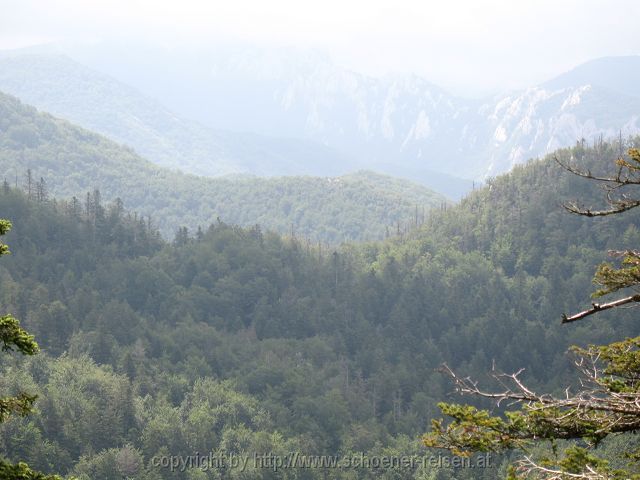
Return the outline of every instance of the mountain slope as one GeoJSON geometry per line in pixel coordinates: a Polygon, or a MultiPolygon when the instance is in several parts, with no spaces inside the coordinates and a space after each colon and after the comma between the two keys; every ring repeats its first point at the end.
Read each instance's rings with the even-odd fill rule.
{"type": "Polygon", "coordinates": [[[589,61],[576,67],[565,73],[560,75],[549,81],[542,85],[550,88],[565,88],[588,84],[630,96],[640,97],[640,56],[630,56],[603,57],[589,61]]]}
{"type": "MultiPolygon", "coordinates": [[[[143,235],[147,228],[117,209],[107,209],[106,221],[98,222],[91,215],[28,200],[24,193],[0,187],[0,212],[16,224],[6,239],[13,253],[0,263],[0,300],[5,309],[15,312],[43,346],[43,353],[35,358],[8,357],[0,366],[2,388],[23,387],[40,396],[36,414],[0,424],[0,455],[26,460],[36,468],[74,474],[81,478],[119,478],[125,473],[136,478],[215,478],[220,472],[171,472],[158,466],[157,458],[221,450],[250,458],[263,453],[398,458],[416,455],[416,469],[373,467],[288,469],[285,476],[361,480],[374,477],[460,479],[505,477],[500,456],[491,457],[492,468],[466,470],[418,460],[438,454],[423,448],[419,439],[452,386],[436,369],[444,362],[461,374],[484,380],[491,367],[509,372],[524,367],[521,378],[536,391],[553,391],[576,374],[566,356],[569,344],[602,343],[637,334],[637,310],[606,311],[596,318],[561,327],[560,314],[589,304],[592,271],[609,249],[637,248],[640,243],[640,212],[636,209],[624,215],[594,219],[569,215],[559,203],[577,197],[589,205],[601,202],[603,192],[592,183],[569,175],[549,157],[497,178],[449,210],[437,214],[409,239],[340,248],[331,253],[271,234],[215,223],[201,235],[171,244],[143,235]]],[[[554,153],[598,173],[606,171],[618,154],[618,145],[601,144],[596,148],[575,147],[554,153]]],[[[225,471],[226,477],[265,478],[266,468],[225,471]]],[[[478,406],[496,408],[488,401],[478,406]]]]}
{"type": "Polygon", "coordinates": [[[354,169],[354,163],[334,150],[317,143],[298,139],[270,138],[248,133],[235,133],[207,128],[195,122],[178,117],[163,106],[134,89],[110,77],[85,67],[65,56],[53,54],[17,54],[5,52],[0,57],[0,90],[16,96],[27,103],[134,148],[142,155],[157,164],[195,174],[213,176],[234,173],[250,173],[258,175],[290,175],[297,174],[336,175],[354,169]]]}
{"type": "MultiPolygon", "coordinates": [[[[411,168],[437,171],[469,178],[479,178],[506,172],[514,165],[572,144],[584,137],[590,141],[599,136],[640,133],[640,99],[609,89],[622,67],[610,70],[606,61],[591,70],[599,72],[566,78],[564,84],[534,86],[524,91],[503,94],[480,101],[457,98],[418,76],[391,76],[375,79],[339,68],[323,57],[282,51],[275,55],[259,52],[242,52],[226,61],[217,61],[214,66],[216,73],[203,97],[221,108],[199,112],[201,120],[214,124],[225,122],[223,116],[244,95],[266,90],[271,101],[261,105],[277,120],[259,124],[253,117],[250,129],[277,134],[280,125],[295,135],[324,142],[389,173],[401,175],[411,168]]],[[[638,60],[635,56],[619,61],[631,72],[638,60]]],[[[625,82],[633,84],[633,74],[625,82]]]]}
{"type": "MultiPolygon", "coordinates": [[[[250,119],[261,118],[264,100],[248,96],[243,98],[220,98],[211,105],[205,97],[198,102],[201,108],[218,112],[224,117],[220,128],[214,129],[178,116],[159,103],[109,76],[83,66],[68,57],[45,48],[40,51],[22,50],[0,52],[0,90],[9,93],[34,106],[132,147],[146,158],[159,165],[198,175],[215,176],[233,173],[245,173],[262,176],[295,175],[309,175],[330,176],[357,170],[366,164],[372,169],[376,164],[364,160],[366,156],[324,145],[325,139],[310,140],[300,136],[293,138],[298,129],[288,123],[280,125],[276,135],[262,135],[244,132],[251,130],[250,119]],[[237,122],[241,115],[245,123],[237,122]],[[237,132],[227,131],[236,126],[237,132]]],[[[409,167],[397,172],[403,177],[413,179],[452,198],[458,198],[471,189],[471,182],[436,171],[409,167]]],[[[382,150],[376,155],[392,165],[393,155],[385,157],[382,150]]],[[[381,165],[379,171],[392,171],[381,165]]],[[[201,82],[193,79],[196,86],[201,82]]]]}
{"type": "Polygon", "coordinates": [[[532,157],[548,153],[558,148],[569,146],[583,139],[592,142],[599,137],[612,138],[621,134],[625,137],[640,132],[640,97],[630,96],[588,84],[566,87],[535,87],[522,92],[497,98],[490,104],[483,105],[479,110],[486,120],[491,129],[488,136],[487,157],[489,164],[484,166],[486,175],[493,175],[507,171],[515,165],[523,162],[532,157]]]}
{"type": "Polygon", "coordinates": [[[99,50],[100,56],[85,51],[84,59],[138,87],[149,89],[155,97],[165,99],[173,109],[210,126],[247,130],[270,135],[287,135],[314,140],[343,151],[372,168],[392,174],[424,180],[431,170],[470,179],[496,175],[509,170],[513,165],[573,144],[583,138],[591,142],[596,136],[639,133],[640,100],[637,96],[638,56],[599,60],[578,68],[554,80],[516,92],[507,92],[480,100],[470,100],[453,96],[422,78],[410,75],[375,78],[349,71],[334,64],[325,56],[310,51],[227,48],[214,51],[153,50],[135,51],[99,50]],[[174,65],[176,69],[163,76],[163,65],[174,65]]]}
{"type": "Polygon", "coordinates": [[[18,177],[20,185],[27,168],[32,169],[35,178],[44,177],[53,193],[60,196],[82,195],[86,191],[98,187],[106,200],[118,197],[126,200],[128,207],[152,218],[165,234],[170,234],[182,224],[191,228],[208,225],[218,217],[227,222],[242,225],[260,224],[264,227],[315,239],[334,243],[346,240],[380,239],[387,235],[387,227],[413,222],[416,208],[439,206],[445,199],[427,188],[404,181],[388,179],[371,173],[362,173],[333,178],[295,177],[266,179],[243,177],[213,179],[189,175],[160,168],[136,155],[132,150],[118,145],[98,135],[23,105],[15,98],[0,93],[0,175],[11,181],[18,177]]]}

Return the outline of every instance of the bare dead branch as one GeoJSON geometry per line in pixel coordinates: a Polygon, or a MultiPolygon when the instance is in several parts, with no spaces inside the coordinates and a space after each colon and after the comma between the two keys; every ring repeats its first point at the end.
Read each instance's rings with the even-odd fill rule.
{"type": "Polygon", "coordinates": [[[613,205],[611,209],[599,210],[594,210],[587,208],[581,207],[574,203],[564,204],[563,207],[571,213],[589,217],[595,217],[612,215],[625,212],[634,208],[640,206],[640,200],[618,201],[609,202],[613,205]]]}
{"type": "Polygon", "coordinates": [[[640,302],[640,294],[638,294],[602,304],[597,303],[593,303],[591,308],[570,316],[563,314],[562,319],[562,323],[568,323],[580,320],[586,317],[602,311],[621,306],[629,303],[640,302]]]}
{"type": "Polygon", "coordinates": [[[616,184],[620,186],[629,185],[640,185],[640,177],[636,178],[628,175],[622,175],[622,171],[621,167],[615,177],[604,177],[592,174],[590,170],[583,171],[573,166],[563,162],[556,157],[553,157],[556,163],[569,172],[580,177],[601,182],[616,184]]]}
{"type": "MultiPolygon", "coordinates": [[[[574,395],[567,389],[562,397],[558,398],[548,394],[540,395],[526,387],[519,377],[523,370],[510,374],[494,372],[490,375],[505,389],[503,391],[491,392],[480,389],[476,381],[458,376],[445,364],[441,369],[453,379],[456,392],[462,395],[471,395],[491,399],[499,406],[502,402],[521,403],[525,411],[532,413],[538,412],[543,413],[544,423],[551,428],[555,438],[582,438],[585,431],[577,425],[598,426],[597,430],[590,430],[591,434],[628,432],[640,429],[640,392],[636,391],[616,392],[611,389],[609,383],[609,376],[603,375],[599,366],[600,352],[594,348],[580,354],[580,358],[574,362],[581,374],[581,389],[574,395]]],[[[634,383],[637,379],[628,379],[634,383]]]]}
{"type": "Polygon", "coordinates": [[[545,467],[538,464],[529,457],[526,456],[516,464],[518,471],[524,478],[535,475],[535,478],[541,478],[547,480],[565,480],[569,479],[582,480],[607,480],[611,477],[598,472],[590,466],[586,466],[585,471],[578,473],[572,473],[561,470],[545,467]]]}
{"type": "Polygon", "coordinates": [[[640,200],[635,199],[631,199],[623,193],[619,194],[619,198],[614,198],[612,193],[623,187],[634,185],[640,185],[640,176],[634,167],[629,166],[621,160],[619,160],[619,167],[617,173],[614,177],[606,177],[592,174],[590,170],[584,171],[579,169],[554,157],[556,163],[569,172],[577,176],[603,183],[606,191],[606,199],[611,208],[605,209],[596,209],[586,208],[575,203],[571,203],[563,205],[566,210],[574,214],[590,217],[596,217],[612,215],[622,213],[640,206],[640,200]],[[623,174],[624,167],[631,173],[623,174]]]}

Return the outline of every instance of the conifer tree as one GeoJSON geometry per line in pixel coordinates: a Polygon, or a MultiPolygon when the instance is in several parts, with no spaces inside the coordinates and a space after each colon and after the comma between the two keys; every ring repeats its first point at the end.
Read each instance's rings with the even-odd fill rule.
{"type": "MultiPolygon", "coordinates": [[[[565,479],[640,479],[640,448],[627,441],[625,450],[619,452],[623,465],[614,464],[598,455],[595,449],[603,440],[617,434],[633,435],[640,430],[640,336],[601,346],[571,347],[579,379],[576,392],[568,387],[562,396],[539,393],[528,387],[521,378],[522,370],[509,374],[492,371],[492,375],[501,386],[498,392],[482,389],[475,380],[461,377],[444,364],[443,371],[451,377],[458,393],[491,399],[499,404],[518,405],[518,409],[508,408],[502,416],[468,405],[442,403],[438,406],[451,420],[432,420],[432,430],[423,437],[425,446],[446,449],[457,455],[469,455],[475,452],[500,452],[516,449],[526,454],[511,467],[510,476],[514,478],[565,479]],[[550,441],[554,454],[537,458],[529,453],[531,445],[542,441],[550,441]],[[569,446],[557,452],[557,440],[570,440],[569,446]]],[[[633,188],[640,186],[640,149],[630,149],[627,156],[617,159],[615,173],[610,176],[595,175],[572,164],[558,163],[573,174],[600,183],[604,190],[607,206],[596,209],[573,203],[564,206],[570,213],[590,217],[596,217],[621,214],[640,205],[640,195],[633,193],[633,188]]],[[[640,250],[610,252],[619,264],[605,263],[597,268],[594,281],[600,288],[593,294],[594,298],[618,292],[636,289],[640,286],[640,250]]],[[[634,293],[603,303],[592,302],[591,307],[574,315],[562,315],[562,323],[572,323],[603,311],[640,302],[640,295],[634,293]]]]}
{"type": "MultiPolygon", "coordinates": [[[[0,316],[0,340],[2,351],[7,353],[15,351],[25,355],[34,355],[39,352],[39,348],[33,336],[22,328],[19,321],[10,314],[0,316]]],[[[31,413],[36,396],[21,392],[16,395],[0,397],[0,423],[6,422],[12,416],[25,416],[31,413]]],[[[34,471],[25,463],[12,464],[0,459],[0,479],[41,480],[60,480],[60,476],[52,475],[47,475],[34,471]]],[[[4,235],[10,230],[12,225],[8,220],[0,219],[0,236],[4,235]]],[[[0,243],[0,256],[8,254],[9,250],[6,244],[0,243]]]]}

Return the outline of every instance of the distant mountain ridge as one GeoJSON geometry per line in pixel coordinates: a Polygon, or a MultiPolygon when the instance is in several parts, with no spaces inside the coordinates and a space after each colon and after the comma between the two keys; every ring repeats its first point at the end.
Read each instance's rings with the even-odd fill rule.
{"type": "MultiPolygon", "coordinates": [[[[34,106],[132,147],[142,155],[158,165],[198,175],[211,176],[245,173],[261,176],[303,175],[334,176],[367,168],[369,162],[357,161],[354,156],[327,145],[323,141],[292,137],[293,130],[282,129],[278,135],[247,133],[248,128],[231,131],[227,128],[212,128],[174,113],[159,102],[110,76],[86,67],[59,53],[43,48],[0,52],[0,90],[11,94],[34,106]]],[[[453,198],[458,198],[471,187],[471,182],[421,168],[419,172],[407,172],[404,178],[412,178],[453,198]]],[[[230,119],[247,106],[252,106],[245,116],[252,118],[260,115],[260,108],[245,98],[236,102],[225,115],[230,119]]],[[[202,108],[216,111],[220,106],[206,106],[206,99],[202,99],[202,108]]]]}
{"type": "Polygon", "coordinates": [[[249,176],[217,178],[198,177],[159,167],[138,156],[135,152],[103,137],[25,105],[16,98],[0,93],[0,178],[24,186],[26,169],[31,169],[34,179],[44,178],[51,193],[61,197],[81,196],[98,187],[105,202],[121,197],[127,207],[148,218],[169,238],[181,225],[193,230],[198,226],[206,227],[219,219],[224,222],[244,226],[260,225],[264,228],[310,240],[336,244],[346,241],[369,241],[381,239],[415,223],[416,215],[447,202],[445,197],[415,183],[370,172],[360,172],[337,177],[309,177],[261,178],[249,176]]]}
{"type": "Polygon", "coordinates": [[[97,55],[93,67],[133,85],[135,89],[58,54],[13,52],[0,55],[0,88],[26,101],[131,146],[156,163],[198,174],[250,173],[260,175],[335,175],[364,168],[412,179],[457,198],[471,187],[471,182],[508,171],[517,164],[584,139],[640,133],[640,57],[616,57],[594,60],[539,85],[478,100],[457,97],[416,75],[392,75],[376,79],[336,66],[324,54],[289,49],[269,50],[238,48],[229,50],[193,52],[152,50],[124,52],[97,55]],[[253,134],[229,132],[250,130],[253,134]],[[165,106],[149,98],[159,98],[165,106]]]}
{"type": "MultiPolygon", "coordinates": [[[[302,137],[324,142],[389,173],[401,175],[406,168],[422,168],[470,178],[481,178],[502,173],[530,158],[543,155],[558,148],[572,145],[581,138],[591,139],[601,134],[606,137],[640,132],[640,97],[631,95],[634,77],[640,75],[640,62],[637,57],[596,61],[561,76],[556,80],[518,92],[507,93],[483,100],[469,100],[453,96],[422,78],[412,75],[374,79],[336,67],[325,58],[312,56],[275,58],[257,53],[247,53],[243,62],[232,57],[227,64],[218,63],[211,82],[212,90],[220,88],[228,102],[237,98],[223,87],[235,79],[252,78],[273,86],[273,102],[279,109],[272,114],[279,120],[268,127],[290,121],[289,130],[302,137]],[[624,77],[625,69],[636,73],[624,77]],[[617,78],[631,78],[621,83],[617,78]]],[[[210,114],[212,123],[223,120],[210,114]]],[[[258,125],[251,125],[255,131],[261,131],[258,125]]],[[[226,101],[213,97],[224,106],[226,101]]]]}
{"type": "Polygon", "coordinates": [[[133,88],[110,77],[83,66],[63,55],[51,54],[31,54],[17,55],[6,53],[0,56],[0,89],[42,109],[135,148],[139,153],[164,167],[179,168],[187,172],[204,175],[221,175],[235,173],[269,174],[274,175],[305,173],[331,175],[346,173],[352,164],[338,152],[315,142],[298,139],[268,138],[253,134],[215,130],[177,116],[162,105],[133,88]]]}
{"type": "Polygon", "coordinates": [[[566,88],[578,85],[592,85],[629,96],[640,97],[640,56],[617,56],[600,58],[586,62],[566,72],[543,84],[546,88],[566,88]]]}
{"type": "MultiPolygon", "coordinates": [[[[133,52],[100,51],[100,59],[95,64],[134,85],[148,87],[155,97],[165,99],[169,107],[211,126],[245,129],[268,135],[287,135],[314,140],[340,150],[373,168],[391,174],[419,179],[420,171],[436,171],[470,179],[479,179],[506,172],[514,165],[584,139],[633,134],[640,131],[640,100],[638,89],[640,74],[640,56],[596,59],[539,85],[478,100],[457,97],[415,75],[401,75],[373,78],[336,66],[326,56],[314,52],[289,49],[271,50],[236,48],[227,50],[193,52],[145,50],[144,73],[135,68],[135,61],[142,57],[133,52]],[[161,81],[155,81],[163,70],[158,65],[174,65],[161,81]],[[177,88],[182,82],[193,88],[177,88]]],[[[82,59],[89,60],[91,55],[86,52],[82,59]]]]}

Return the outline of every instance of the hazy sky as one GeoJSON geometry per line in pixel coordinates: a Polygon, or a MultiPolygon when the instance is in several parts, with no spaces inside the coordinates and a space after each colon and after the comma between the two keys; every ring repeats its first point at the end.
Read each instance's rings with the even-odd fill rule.
{"type": "Polygon", "coordinates": [[[300,0],[252,0],[200,1],[119,0],[99,1],[77,0],[0,0],[0,48],[12,48],[50,41],[69,43],[108,42],[113,39],[183,46],[213,44],[222,41],[239,41],[269,46],[290,46],[309,47],[327,51],[337,63],[361,72],[376,75],[392,72],[414,72],[457,93],[472,95],[505,88],[516,88],[539,82],[589,59],[607,55],[640,54],[640,3],[636,0],[571,0],[509,1],[454,0],[428,1],[326,0],[311,2],[300,0]]]}

